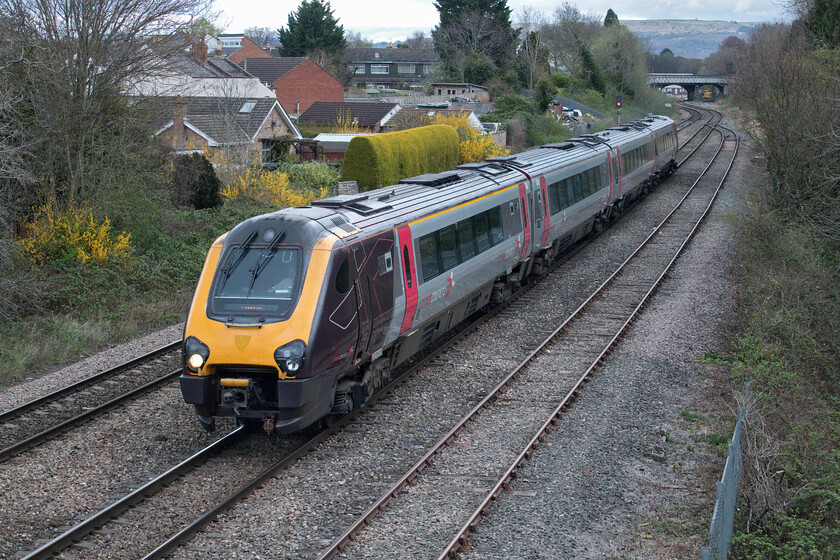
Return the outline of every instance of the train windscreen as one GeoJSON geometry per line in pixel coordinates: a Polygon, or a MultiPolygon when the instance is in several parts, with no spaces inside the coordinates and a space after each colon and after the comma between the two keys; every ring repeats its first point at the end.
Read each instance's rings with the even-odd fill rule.
{"type": "Polygon", "coordinates": [[[273,245],[264,246],[246,244],[230,247],[219,261],[224,264],[219,268],[212,289],[212,294],[208,306],[208,314],[211,318],[228,321],[241,317],[256,318],[266,321],[285,318],[293,309],[300,287],[301,249],[296,247],[273,245]]]}

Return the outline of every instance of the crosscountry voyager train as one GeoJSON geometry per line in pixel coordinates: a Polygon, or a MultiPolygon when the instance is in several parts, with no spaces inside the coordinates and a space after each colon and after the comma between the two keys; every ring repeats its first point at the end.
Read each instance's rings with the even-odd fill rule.
{"type": "Polygon", "coordinates": [[[541,274],[559,253],[590,232],[603,227],[676,168],[677,135],[673,120],[663,116],[651,116],[608,130],[510,156],[460,166],[454,170],[402,180],[399,184],[356,195],[337,196],[247,219],[214,242],[207,255],[186,322],[183,345],[184,372],[179,381],[185,401],[194,405],[202,425],[213,430],[216,416],[235,416],[240,424],[280,434],[300,430],[318,421],[326,422],[364,404],[366,398],[387,382],[392,369],[488,304],[504,301],[530,275],[541,274]]]}

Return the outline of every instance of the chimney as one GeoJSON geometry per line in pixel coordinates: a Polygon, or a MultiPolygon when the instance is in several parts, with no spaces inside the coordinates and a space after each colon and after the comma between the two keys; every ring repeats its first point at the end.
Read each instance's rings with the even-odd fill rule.
{"type": "Polygon", "coordinates": [[[206,65],[208,60],[208,47],[204,41],[203,35],[199,42],[195,43],[193,46],[193,56],[200,62],[204,65],[206,65]]]}
{"type": "Polygon", "coordinates": [[[174,103],[173,116],[173,127],[172,136],[173,148],[176,150],[182,149],[186,147],[186,130],[184,122],[186,115],[186,103],[180,94],[174,103]]]}

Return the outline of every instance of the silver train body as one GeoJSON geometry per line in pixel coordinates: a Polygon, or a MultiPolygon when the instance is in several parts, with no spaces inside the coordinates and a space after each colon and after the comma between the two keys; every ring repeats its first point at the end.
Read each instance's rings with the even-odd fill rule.
{"type": "Polygon", "coordinates": [[[453,170],[406,179],[399,184],[360,194],[330,197],[303,208],[291,208],[246,220],[214,244],[206,262],[185,329],[185,370],[180,382],[186,402],[194,404],[203,423],[210,428],[213,416],[234,416],[284,434],[357,407],[387,380],[390,371],[485,305],[505,300],[529,275],[542,273],[562,251],[595,229],[603,227],[676,168],[677,135],[674,122],[665,116],[651,116],[625,125],[514,155],[461,166],[453,170]],[[289,287],[268,292],[262,299],[249,299],[260,269],[278,249],[283,256],[271,261],[271,274],[290,276],[289,287]],[[234,268],[242,258],[256,262],[251,274],[234,268]],[[274,294],[292,294],[272,308],[274,294]],[[279,233],[278,243],[262,243],[279,233]],[[235,311],[216,312],[224,304],[235,311]]]}

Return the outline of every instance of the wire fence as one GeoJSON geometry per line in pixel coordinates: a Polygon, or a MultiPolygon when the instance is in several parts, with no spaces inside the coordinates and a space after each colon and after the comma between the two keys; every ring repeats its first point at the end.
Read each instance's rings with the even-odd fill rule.
{"type": "MultiPolygon", "coordinates": [[[[738,484],[742,469],[742,447],[743,433],[745,429],[745,405],[737,407],[737,420],[735,429],[729,445],[727,457],[721,481],[716,484],[716,499],[711,524],[709,542],[708,546],[701,548],[701,560],[726,560],[733,534],[734,518],[737,503],[738,491],[738,484]]],[[[746,391],[745,404],[749,397],[752,381],[746,383],[746,391]]]]}

